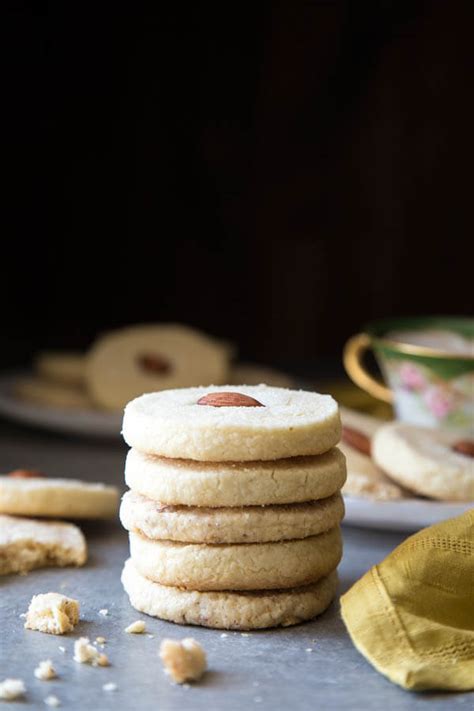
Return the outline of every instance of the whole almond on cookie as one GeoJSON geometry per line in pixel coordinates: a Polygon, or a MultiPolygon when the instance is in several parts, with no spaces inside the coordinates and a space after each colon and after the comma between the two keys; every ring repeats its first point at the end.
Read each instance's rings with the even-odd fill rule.
{"type": "Polygon", "coordinates": [[[452,449],[456,452],[469,457],[474,457],[474,440],[460,440],[452,445],[452,449]]]}
{"type": "Polygon", "coordinates": [[[200,398],[197,402],[198,405],[204,405],[216,407],[264,407],[264,405],[252,397],[236,392],[218,392],[216,393],[210,393],[200,398]]]}
{"type": "Polygon", "coordinates": [[[146,353],[138,357],[138,361],[140,365],[144,370],[152,373],[163,374],[168,373],[171,369],[171,365],[168,359],[161,355],[156,353],[146,353]]]}
{"type": "Polygon", "coordinates": [[[342,430],[342,441],[362,453],[368,456],[371,456],[371,443],[369,437],[357,430],[343,425],[342,430]]]}
{"type": "Polygon", "coordinates": [[[37,470],[16,469],[8,473],[8,476],[14,478],[46,478],[46,474],[43,473],[37,470]]]}

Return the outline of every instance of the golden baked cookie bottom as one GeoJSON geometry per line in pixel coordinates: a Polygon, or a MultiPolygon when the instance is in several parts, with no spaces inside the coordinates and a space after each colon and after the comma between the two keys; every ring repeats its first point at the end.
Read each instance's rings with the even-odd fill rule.
{"type": "Polygon", "coordinates": [[[130,532],[130,554],[136,568],[144,576],[160,584],[200,591],[221,590],[252,590],[296,587],[315,582],[336,568],[342,556],[342,539],[340,529],[338,525],[328,532],[302,539],[263,543],[217,544],[202,544],[152,540],[130,532]]]}
{"type": "Polygon", "coordinates": [[[327,498],[307,503],[257,506],[212,508],[165,505],[130,490],[123,497],[120,512],[121,522],[125,529],[153,540],[168,540],[178,542],[219,544],[226,543],[256,543],[307,538],[327,531],[340,523],[344,515],[344,504],[341,495],[337,493],[327,498]]]}
{"type": "Polygon", "coordinates": [[[130,558],[125,564],[122,574],[122,583],[133,607],[140,612],[175,623],[197,625],[212,628],[234,630],[250,630],[293,625],[309,620],[322,613],[330,604],[335,596],[338,582],[336,571],[331,572],[316,583],[291,589],[279,590],[266,590],[247,592],[232,592],[228,591],[206,592],[189,591],[181,588],[161,585],[146,578],[138,572],[130,558]]]}
{"type": "Polygon", "coordinates": [[[344,456],[336,447],[321,455],[295,457],[273,461],[235,462],[202,462],[180,459],[172,459],[145,454],[133,448],[128,452],[125,469],[125,479],[129,488],[163,504],[174,505],[214,507],[225,507],[296,503],[327,498],[340,490],[346,479],[346,466],[344,456]]]}

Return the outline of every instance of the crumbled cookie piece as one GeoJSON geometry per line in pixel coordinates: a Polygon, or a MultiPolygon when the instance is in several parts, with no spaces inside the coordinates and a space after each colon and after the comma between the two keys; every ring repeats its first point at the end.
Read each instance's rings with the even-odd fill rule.
{"type": "Polygon", "coordinates": [[[127,633],[132,634],[141,634],[145,632],[146,626],[144,621],[142,620],[137,620],[126,627],[124,631],[127,633]]]}
{"type": "Polygon", "coordinates": [[[57,678],[57,674],[54,668],[51,660],[43,660],[45,661],[40,661],[38,667],[34,670],[34,674],[37,679],[45,681],[50,679],[57,678]]]}
{"type": "Polygon", "coordinates": [[[102,609],[100,609],[98,614],[99,614],[103,616],[108,616],[109,612],[108,609],[104,608],[102,609]]]}
{"type": "Polygon", "coordinates": [[[90,644],[89,638],[85,637],[80,637],[74,644],[74,660],[79,663],[85,663],[90,664],[93,666],[109,666],[109,661],[107,655],[98,651],[97,648],[90,644]]]}
{"type": "Polygon", "coordinates": [[[164,639],[161,644],[159,654],[164,666],[166,673],[177,683],[181,684],[187,681],[197,681],[204,673],[207,667],[206,655],[204,650],[199,643],[192,638],[186,638],[180,641],[168,639],[164,639]]]}
{"type": "Polygon", "coordinates": [[[45,594],[40,594],[33,596],[29,606],[24,627],[29,629],[51,634],[64,634],[73,630],[79,619],[79,603],[76,599],[69,598],[59,593],[50,592],[45,594]]]}
{"type": "Polygon", "coordinates": [[[26,688],[23,680],[19,679],[14,679],[8,678],[1,682],[0,683],[0,700],[10,701],[15,700],[24,696],[26,692],[26,688]]]}
{"type": "Polygon", "coordinates": [[[105,644],[106,640],[106,638],[102,636],[97,636],[99,637],[96,637],[95,641],[97,644],[101,644],[101,645],[105,644]]]}
{"type": "Polygon", "coordinates": [[[61,704],[61,702],[58,697],[57,697],[53,695],[50,695],[44,699],[44,702],[47,706],[52,707],[59,707],[61,704]]]}

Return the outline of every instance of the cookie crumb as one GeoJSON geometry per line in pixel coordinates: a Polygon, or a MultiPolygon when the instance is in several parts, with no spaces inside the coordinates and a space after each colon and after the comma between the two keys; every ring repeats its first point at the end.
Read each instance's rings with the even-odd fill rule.
{"type": "Polygon", "coordinates": [[[161,644],[159,654],[164,666],[166,673],[177,683],[181,684],[188,681],[196,681],[200,679],[204,673],[207,667],[206,653],[199,643],[192,638],[186,638],[180,641],[168,639],[164,639],[161,644]]]}
{"type": "Polygon", "coordinates": [[[66,653],[66,648],[64,646],[60,646],[58,647],[59,649],[63,654],[66,653]]]}
{"type": "Polygon", "coordinates": [[[306,648],[306,649],[305,651],[309,653],[313,651],[313,649],[311,648],[306,648]]]}
{"type": "Polygon", "coordinates": [[[10,701],[15,700],[24,696],[26,692],[26,688],[23,680],[19,679],[14,679],[8,678],[0,682],[0,700],[10,701]]]}
{"type": "Polygon", "coordinates": [[[93,666],[109,666],[109,661],[107,655],[98,651],[90,642],[89,638],[85,637],[80,637],[74,644],[74,661],[81,663],[90,664],[93,666]]]}
{"type": "Polygon", "coordinates": [[[43,632],[44,633],[60,635],[72,631],[79,620],[79,603],[76,599],[69,598],[59,593],[50,592],[45,594],[40,594],[33,596],[28,609],[24,626],[27,629],[43,632]]]}
{"type": "Polygon", "coordinates": [[[34,671],[34,675],[37,679],[45,681],[50,679],[57,678],[57,673],[53,666],[52,661],[48,659],[49,660],[40,661],[38,667],[34,671]]]}
{"type": "Polygon", "coordinates": [[[242,637],[249,637],[250,635],[249,633],[243,632],[241,634],[242,637]]]}
{"type": "Polygon", "coordinates": [[[222,638],[227,638],[228,636],[228,634],[227,633],[223,633],[219,636],[222,638]]]}
{"type": "Polygon", "coordinates": [[[104,691],[111,692],[116,691],[118,688],[116,683],[112,682],[108,682],[102,686],[102,688],[104,691]]]}
{"type": "Polygon", "coordinates": [[[53,695],[50,695],[44,699],[44,703],[48,706],[53,707],[59,707],[61,704],[61,702],[58,697],[57,697],[53,695]]]}
{"type": "Polygon", "coordinates": [[[98,614],[102,615],[103,616],[107,616],[109,613],[108,609],[104,608],[102,609],[100,609],[98,614]]]}
{"type": "Polygon", "coordinates": [[[99,637],[96,637],[95,641],[97,644],[104,645],[106,641],[106,638],[102,636],[97,636],[99,637]]]}
{"type": "Polygon", "coordinates": [[[152,634],[147,634],[147,638],[152,639],[154,638],[154,635],[152,634]]]}
{"type": "Polygon", "coordinates": [[[142,620],[136,620],[136,621],[127,626],[124,631],[127,633],[132,634],[141,634],[145,632],[146,626],[144,621],[142,620]]]}

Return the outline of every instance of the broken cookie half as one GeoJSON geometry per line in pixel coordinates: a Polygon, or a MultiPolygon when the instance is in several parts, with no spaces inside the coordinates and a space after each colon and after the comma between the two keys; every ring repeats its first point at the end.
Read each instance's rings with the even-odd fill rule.
{"type": "Polygon", "coordinates": [[[54,521],[49,522],[6,515],[0,515],[0,576],[12,573],[24,573],[36,568],[51,566],[83,566],[87,559],[87,546],[84,536],[78,527],[73,524],[54,521]]]}

